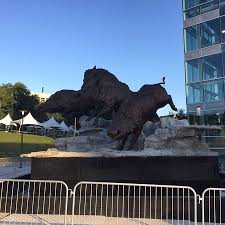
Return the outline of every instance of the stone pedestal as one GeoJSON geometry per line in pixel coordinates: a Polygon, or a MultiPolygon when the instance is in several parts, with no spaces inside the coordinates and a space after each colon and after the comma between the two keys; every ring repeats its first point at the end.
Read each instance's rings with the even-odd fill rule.
{"type": "MultiPolygon", "coordinates": [[[[149,121],[145,123],[142,131],[135,145],[133,145],[133,150],[139,151],[150,148],[157,150],[161,150],[168,149],[176,151],[176,149],[178,153],[182,150],[186,151],[187,150],[198,152],[208,152],[209,150],[208,145],[196,138],[205,130],[217,130],[222,128],[215,126],[194,126],[189,125],[187,120],[177,120],[170,118],[162,118],[160,122],[155,124],[149,121]]],[[[119,140],[114,140],[107,136],[107,127],[111,124],[111,120],[105,120],[101,118],[90,118],[86,116],[82,116],[80,120],[81,129],[79,131],[79,135],[75,137],[63,138],[56,139],[55,143],[57,148],[62,151],[98,151],[105,148],[112,149],[116,150],[120,142],[119,140]]],[[[126,149],[129,145],[130,135],[127,140],[127,145],[123,148],[126,149]]]]}
{"type": "Polygon", "coordinates": [[[217,127],[195,126],[190,126],[186,120],[180,121],[170,118],[162,119],[160,123],[154,124],[148,121],[144,127],[137,143],[136,151],[117,151],[115,150],[118,143],[107,136],[107,127],[111,122],[102,119],[96,118],[89,120],[88,117],[82,117],[80,120],[81,127],[79,137],[64,138],[56,140],[56,145],[58,149],[64,151],[50,151],[39,153],[32,153],[28,156],[32,158],[32,171],[31,175],[32,179],[61,180],[65,181],[72,189],[76,183],[83,181],[94,181],[123,182],[153,184],[167,184],[174,185],[191,186],[200,194],[205,189],[209,187],[220,186],[220,181],[218,163],[218,156],[210,152],[208,146],[196,138],[196,135],[199,131],[207,129],[220,129],[217,127]]]}
{"type": "Polygon", "coordinates": [[[142,183],[149,184],[162,184],[179,185],[192,186],[199,194],[208,187],[220,186],[220,181],[217,156],[138,156],[117,156],[107,157],[99,155],[83,157],[55,157],[53,155],[50,157],[33,157],[32,160],[31,179],[57,180],[61,180],[66,182],[69,186],[71,188],[77,183],[81,181],[97,181],[120,182],[142,183]]]}

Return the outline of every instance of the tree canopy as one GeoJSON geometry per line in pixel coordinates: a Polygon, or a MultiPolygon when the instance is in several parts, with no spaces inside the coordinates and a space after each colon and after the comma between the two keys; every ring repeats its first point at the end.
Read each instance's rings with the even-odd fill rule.
{"type": "Polygon", "coordinates": [[[0,115],[2,116],[8,113],[14,118],[17,119],[21,117],[21,113],[20,110],[33,111],[35,105],[39,104],[39,102],[37,96],[31,95],[30,91],[29,90],[23,83],[18,82],[14,84],[14,85],[10,83],[0,85],[0,115]]]}
{"type": "MultiPolygon", "coordinates": [[[[0,118],[2,118],[9,113],[13,119],[17,119],[21,118],[21,114],[20,110],[26,110],[27,112],[31,112],[34,117],[39,121],[42,122],[48,119],[53,115],[48,113],[43,113],[35,110],[35,106],[39,104],[39,101],[37,96],[35,95],[31,95],[30,91],[25,84],[21,83],[22,82],[18,82],[14,84],[9,83],[7,84],[1,84],[0,87],[0,118]]],[[[56,120],[60,121],[64,120],[64,118],[61,114],[56,113],[54,116],[56,120]]]]}

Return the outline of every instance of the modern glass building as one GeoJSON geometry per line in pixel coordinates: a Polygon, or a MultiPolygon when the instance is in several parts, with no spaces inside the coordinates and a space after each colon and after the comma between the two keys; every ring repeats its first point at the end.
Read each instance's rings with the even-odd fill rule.
{"type": "Polygon", "coordinates": [[[187,108],[188,117],[191,124],[199,123],[204,124],[225,125],[225,0],[183,0],[184,32],[185,67],[187,108]]]}

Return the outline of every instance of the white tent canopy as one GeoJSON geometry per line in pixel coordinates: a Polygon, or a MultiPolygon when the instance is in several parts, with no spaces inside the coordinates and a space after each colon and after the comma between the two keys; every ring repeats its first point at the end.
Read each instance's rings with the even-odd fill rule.
{"type": "Polygon", "coordinates": [[[66,125],[64,121],[63,120],[60,124],[61,129],[64,131],[65,131],[69,132],[70,130],[68,126],[66,125]]]}
{"type": "MultiPolygon", "coordinates": [[[[30,112],[24,117],[23,118],[23,125],[31,125],[42,126],[41,123],[40,123],[36,120],[34,118],[31,114],[30,112]]],[[[21,119],[13,121],[13,122],[18,124],[21,125],[22,125],[22,117],[21,119]]]]}
{"type": "Polygon", "coordinates": [[[14,124],[12,123],[12,119],[8,113],[7,116],[6,116],[2,119],[0,120],[0,124],[5,124],[3,125],[7,126],[14,124]]]}
{"type": "Polygon", "coordinates": [[[70,132],[71,131],[74,131],[74,129],[72,125],[69,127],[70,132]]]}
{"type": "Polygon", "coordinates": [[[41,122],[41,126],[42,126],[47,129],[52,128],[61,128],[61,127],[58,122],[53,118],[55,117],[51,117],[49,120],[42,123],[41,122]]]}

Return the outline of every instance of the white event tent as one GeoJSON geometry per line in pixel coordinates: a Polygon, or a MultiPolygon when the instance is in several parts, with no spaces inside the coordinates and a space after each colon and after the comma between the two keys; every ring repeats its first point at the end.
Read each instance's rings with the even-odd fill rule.
{"type": "MultiPolygon", "coordinates": [[[[30,112],[24,117],[23,118],[23,125],[30,125],[41,126],[43,125],[36,120],[34,118],[31,114],[30,112]]],[[[15,123],[19,124],[21,127],[22,123],[22,117],[21,119],[13,121],[15,123]]]]}
{"type": "Polygon", "coordinates": [[[64,131],[69,132],[70,130],[68,126],[66,125],[64,121],[63,120],[60,124],[61,129],[64,131]]]}
{"type": "Polygon", "coordinates": [[[69,127],[70,131],[74,131],[74,129],[72,125],[69,127]]]}
{"type": "Polygon", "coordinates": [[[15,125],[12,121],[12,119],[8,113],[7,116],[6,116],[2,119],[0,120],[0,124],[4,124],[6,126],[15,125]]]}
{"type": "Polygon", "coordinates": [[[45,129],[54,128],[61,128],[60,124],[53,118],[55,117],[51,117],[50,119],[42,123],[41,122],[41,127],[42,125],[45,129]]]}

